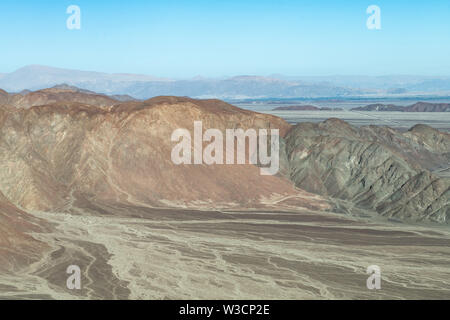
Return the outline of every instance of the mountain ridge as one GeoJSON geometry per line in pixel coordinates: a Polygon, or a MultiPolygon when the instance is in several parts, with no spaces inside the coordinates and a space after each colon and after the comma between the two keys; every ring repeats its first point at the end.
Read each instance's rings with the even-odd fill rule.
{"type": "Polygon", "coordinates": [[[435,174],[450,162],[450,135],[424,125],[417,125],[404,133],[388,127],[366,126],[358,128],[338,119],[330,119],[319,124],[303,123],[292,126],[276,116],[245,110],[219,100],[201,100],[183,97],[161,96],[143,101],[124,102],[105,107],[77,102],[58,102],[26,108],[0,107],[0,160],[5,164],[0,171],[0,191],[14,203],[26,209],[47,210],[71,210],[72,203],[82,203],[86,206],[92,206],[96,203],[131,203],[148,206],[203,207],[213,204],[220,207],[259,206],[284,197],[294,199],[297,205],[331,210],[328,197],[354,202],[362,210],[373,210],[385,216],[416,220],[430,220],[446,224],[450,210],[445,202],[448,197],[448,179],[435,174]],[[213,128],[223,131],[230,128],[277,128],[280,132],[280,175],[266,177],[260,176],[258,167],[251,165],[176,166],[170,160],[171,145],[170,136],[175,129],[185,128],[192,132],[194,121],[203,121],[204,129],[213,128]]]}

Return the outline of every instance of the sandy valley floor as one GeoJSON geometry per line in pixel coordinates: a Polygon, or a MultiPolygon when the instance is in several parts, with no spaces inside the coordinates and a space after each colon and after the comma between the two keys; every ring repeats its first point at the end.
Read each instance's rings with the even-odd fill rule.
{"type": "Polygon", "coordinates": [[[309,212],[250,211],[230,212],[167,210],[135,206],[113,208],[106,205],[96,207],[103,215],[68,213],[32,213],[55,224],[55,232],[33,235],[51,245],[52,249],[44,259],[19,272],[0,275],[0,299],[30,298],[71,299],[258,299],[379,299],[383,298],[406,299],[420,299],[425,298],[450,299],[450,233],[447,227],[412,226],[388,222],[372,223],[331,213],[309,212]],[[367,290],[366,285],[366,267],[374,264],[380,266],[382,274],[382,290],[367,290]],[[66,267],[77,264],[82,270],[82,290],[70,290],[66,288],[66,267]]]}

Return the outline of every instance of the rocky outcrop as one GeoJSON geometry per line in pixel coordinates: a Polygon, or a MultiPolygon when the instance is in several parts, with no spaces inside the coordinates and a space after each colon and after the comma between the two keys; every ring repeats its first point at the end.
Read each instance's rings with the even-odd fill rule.
{"type": "Polygon", "coordinates": [[[405,133],[386,127],[378,127],[372,126],[357,128],[337,119],[331,119],[319,124],[305,123],[299,124],[290,131],[286,138],[286,149],[290,170],[290,177],[299,188],[333,198],[346,200],[358,207],[374,210],[385,216],[418,220],[431,220],[439,222],[448,222],[450,217],[449,189],[450,180],[438,177],[429,171],[435,168],[450,164],[450,135],[425,126],[417,126],[405,133]]]}

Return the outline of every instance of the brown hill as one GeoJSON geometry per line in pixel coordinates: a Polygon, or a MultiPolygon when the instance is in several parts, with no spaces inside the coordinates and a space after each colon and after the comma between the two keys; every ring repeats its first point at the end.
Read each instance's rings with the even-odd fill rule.
{"type": "Polygon", "coordinates": [[[301,206],[312,206],[327,207],[326,203],[300,191],[294,190],[291,182],[280,176],[261,176],[258,166],[250,165],[174,165],[170,156],[174,143],[170,141],[174,129],[185,128],[192,132],[194,120],[202,120],[204,129],[215,128],[222,130],[233,128],[277,128],[283,137],[290,127],[286,122],[276,117],[240,109],[218,100],[199,100],[171,97],[158,97],[144,102],[122,103],[110,108],[102,108],[76,103],[61,103],[11,111],[0,111],[0,160],[4,165],[0,170],[0,189],[9,199],[27,209],[60,210],[69,208],[75,203],[109,202],[156,206],[232,207],[237,206],[256,206],[269,201],[272,197],[299,196],[301,206]]]}
{"type": "Polygon", "coordinates": [[[119,101],[107,96],[71,88],[62,88],[56,87],[27,93],[25,94],[19,94],[9,95],[8,101],[3,103],[19,108],[29,108],[33,106],[46,105],[54,103],[69,102],[75,102],[83,104],[87,104],[99,107],[109,107],[119,102],[119,101]]]}

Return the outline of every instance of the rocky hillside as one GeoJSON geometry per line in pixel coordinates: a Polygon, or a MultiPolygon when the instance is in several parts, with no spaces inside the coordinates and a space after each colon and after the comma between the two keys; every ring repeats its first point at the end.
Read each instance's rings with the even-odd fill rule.
{"type": "MultiPolygon", "coordinates": [[[[371,126],[357,128],[337,119],[331,119],[319,124],[303,123],[296,125],[286,137],[286,151],[290,169],[290,177],[299,188],[333,198],[347,201],[346,211],[352,211],[352,207],[375,210],[384,216],[417,220],[431,220],[439,222],[448,222],[450,217],[450,180],[433,174],[431,171],[448,166],[450,162],[450,135],[423,125],[415,126],[407,132],[403,133],[387,127],[371,126]]],[[[340,205],[346,203],[337,201],[340,205]]]]}
{"type": "Polygon", "coordinates": [[[68,210],[74,205],[85,205],[100,202],[161,206],[219,207],[252,206],[287,196],[299,196],[299,206],[327,207],[325,202],[300,190],[295,190],[291,182],[280,176],[262,176],[258,167],[254,165],[175,165],[171,160],[171,150],[175,144],[170,140],[174,129],[185,128],[192,132],[194,121],[201,120],[205,131],[208,127],[223,130],[230,128],[256,128],[278,129],[283,137],[291,127],[280,118],[240,109],[218,100],[195,100],[186,98],[160,97],[143,102],[128,102],[109,108],[101,108],[81,103],[61,103],[22,109],[0,109],[0,160],[2,164],[0,171],[0,190],[12,201],[27,209],[52,210],[68,210]]]}
{"type": "Polygon", "coordinates": [[[29,233],[34,232],[41,232],[49,228],[49,225],[41,220],[35,218],[14,206],[0,191],[0,271],[11,271],[15,270],[21,266],[29,264],[38,260],[43,251],[47,249],[46,245],[32,237],[29,233]]]}
{"type": "Polygon", "coordinates": [[[217,208],[224,207],[251,207],[286,202],[293,206],[329,210],[328,197],[335,203],[335,210],[343,210],[350,213],[357,209],[375,211],[385,216],[405,219],[449,222],[449,180],[442,173],[448,169],[450,161],[450,135],[423,125],[418,125],[403,133],[387,127],[371,126],[357,128],[335,118],[318,124],[302,123],[292,127],[280,118],[237,108],[220,100],[200,100],[172,97],[158,97],[151,100],[120,103],[105,108],[77,102],[61,102],[27,108],[0,106],[0,191],[13,203],[26,209],[74,212],[72,208],[81,206],[95,208],[97,203],[165,207],[217,208]],[[282,138],[280,175],[263,177],[256,165],[175,165],[171,160],[172,143],[171,135],[175,129],[186,128],[193,134],[193,122],[199,120],[203,121],[203,129],[216,128],[223,132],[229,128],[279,129],[282,138]]]}

